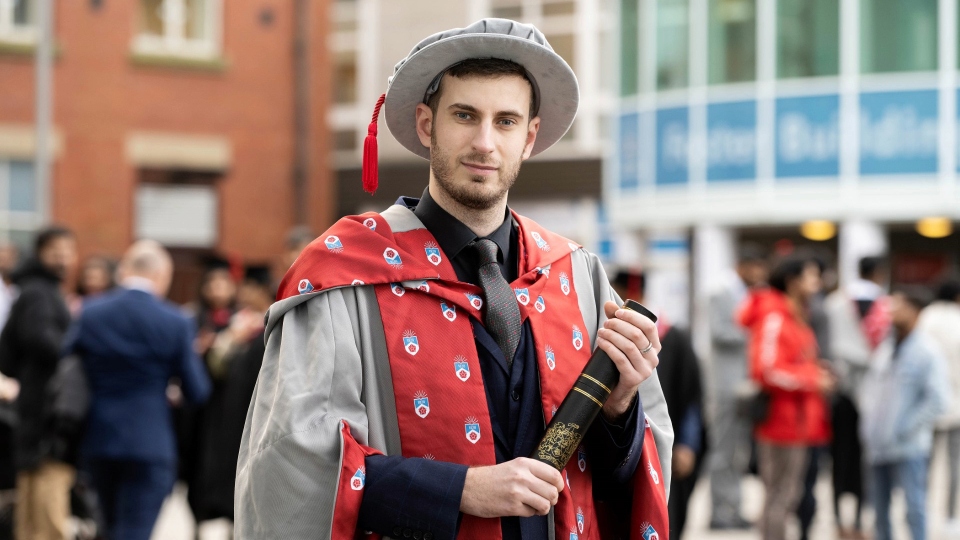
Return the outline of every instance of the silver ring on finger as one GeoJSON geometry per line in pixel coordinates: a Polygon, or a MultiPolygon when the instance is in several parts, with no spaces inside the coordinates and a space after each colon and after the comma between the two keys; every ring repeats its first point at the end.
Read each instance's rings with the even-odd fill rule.
{"type": "Polygon", "coordinates": [[[648,346],[645,348],[640,350],[640,354],[644,354],[648,352],[653,349],[653,345],[651,341],[648,340],[648,346]]]}

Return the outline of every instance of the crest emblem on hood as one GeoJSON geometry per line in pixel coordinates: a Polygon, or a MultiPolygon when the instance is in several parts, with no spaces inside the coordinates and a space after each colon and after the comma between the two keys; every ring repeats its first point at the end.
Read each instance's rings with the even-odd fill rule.
{"type": "Polygon", "coordinates": [[[476,444],[479,440],[481,436],[480,426],[478,420],[474,417],[468,417],[465,422],[465,438],[472,444],[476,444]]]}
{"type": "Polygon", "coordinates": [[[339,253],[343,251],[343,245],[341,241],[338,236],[330,235],[324,239],[324,243],[328,250],[335,253],[339,253]]]}
{"type": "Polygon", "coordinates": [[[406,330],[403,335],[403,345],[406,352],[412,356],[415,356],[419,351],[419,345],[418,338],[415,333],[415,332],[411,330],[406,330]]]}
{"type": "Polygon", "coordinates": [[[452,322],[457,318],[456,307],[453,305],[449,305],[444,302],[441,302],[440,306],[444,317],[449,321],[452,322]]]}
{"type": "Polygon", "coordinates": [[[425,253],[428,261],[435,266],[439,265],[442,262],[442,258],[439,246],[432,242],[428,242],[424,247],[425,253]]]}
{"type": "Polygon", "coordinates": [[[466,382],[470,377],[470,368],[468,363],[465,357],[461,356],[457,356],[454,360],[454,367],[457,378],[464,382],[466,382]]]}
{"type": "Polygon", "coordinates": [[[537,231],[531,231],[531,236],[534,240],[538,248],[543,251],[547,252],[551,249],[549,245],[537,231]]]}
{"type": "Polygon", "coordinates": [[[402,266],[402,261],[399,253],[393,248],[387,247],[383,253],[384,260],[389,264],[393,266],[398,267],[402,266]]]}
{"type": "Polygon", "coordinates": [[[514,289],[516,294],[517,300],[520,304],[525,306],[529,303],[530,299],[529,293],[527,288],[517,288],[519,289],[514,289]]]}
{"type": "Polygon", "coordinates": [[[361,467],[356,470],[355,474],[351,477],[350,484],[351,489],[357,491],[361,490],[365,485],[365,467],[361,467]]]}
{"type": "Polygon", "coordinates": [[[482,309],[483,301],[480,296],[468,293],[466,293],[466,297],[467,297],[471,306],[478,310],[482,309]]]}
{"type": "Polygon", "coordinates": [[[426,418],[430,411],[430,406],[428,397],[426,393],[421,390],[414,395],[414,408],[417,415],[421,418],[426,418]]]}

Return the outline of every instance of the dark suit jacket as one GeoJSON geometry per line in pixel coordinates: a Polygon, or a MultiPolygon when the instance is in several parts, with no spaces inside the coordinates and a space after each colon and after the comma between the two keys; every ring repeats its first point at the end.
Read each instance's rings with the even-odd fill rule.
{"type": "Polygon", "coordinates": [[[197,403],[204,401],[210,393],[210,382],[200,360],[193,350],[194,326],[176,307],[144,291],[118,288],[118,290],[93,301],[85,308],[67,338],[66,352],[78,354],[82,359],[91,390],[91,400],[87,431],[82,448],[83,457],[98,459],[120,459],[176,463],[176,445],[171,413],[166,394],[167,385],[172,378],[180,378],[186,400],[197,403]]]}

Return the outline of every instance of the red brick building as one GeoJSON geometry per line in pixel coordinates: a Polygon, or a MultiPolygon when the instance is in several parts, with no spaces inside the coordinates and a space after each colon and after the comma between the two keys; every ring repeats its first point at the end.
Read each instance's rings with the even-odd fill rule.
{"type": "Polygon", "coordinates": [[[326,41],[329,7],[324,0],[56,0],[53,123],[53,161],[50,187],[38,185],[33,176],[35,90],[36,0],[0,0],[0,235],[25,243],[34,229],[51,220],[75,229],[82,253],[118,255],[137,237],[156,238],[174,251],[179,273],[175,296],[183,297],[196,276],[198,262],[210,252],[235,253],[250,261],[273,261],[283,252],[285,233],[297,223],[298,203],[305,223],[318,232],[331,223],[336,204],[331,182],[326,121],[330,73],[326,41]],[[300,195],[295,187],[298,170],[303,171],[300,195]]]}

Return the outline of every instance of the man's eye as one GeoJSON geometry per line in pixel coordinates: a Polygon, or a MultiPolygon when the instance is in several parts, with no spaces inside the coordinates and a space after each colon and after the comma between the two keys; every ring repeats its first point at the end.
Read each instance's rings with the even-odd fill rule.
{"type": "Polygon", "coordinates": [[[511,126],[516,125],[516,121],[515,121],[511,119],[504,119],[500,121],[502,125],[511,126]]]}
{"type": "Polygon", "coordinates": [[[455,114],[456,118],[463,120],[466,120],[470,118],[470,114],[462,112],[458,112],[456,113],[455,114]]]}

